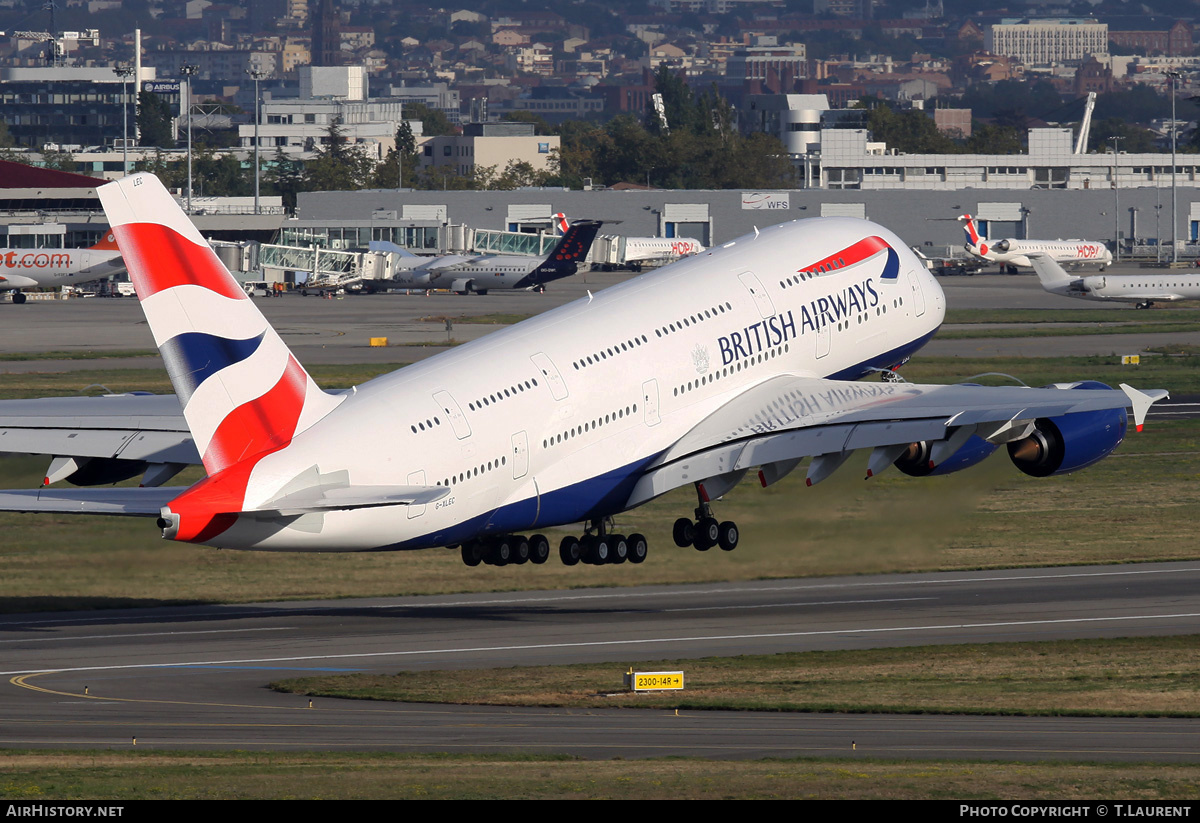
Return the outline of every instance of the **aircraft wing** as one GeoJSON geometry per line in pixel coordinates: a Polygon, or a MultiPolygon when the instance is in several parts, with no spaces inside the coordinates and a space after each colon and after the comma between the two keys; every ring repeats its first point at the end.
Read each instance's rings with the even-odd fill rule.
{"type": "Polygon", "coordinates": [[[92,397],[70,397],[0,401],[0,452],[24,454],[44,454],[82,458],[104,458],[151,463],[200,464],[200,459],[175,395],[124,394],[92,397]]]}
{"type": "Polygon", "coordinates": [[[1026,437],[1035,420],[1080,413],[1131,408],[1139,430],[1151,404],[1168,396],[1164,390],[1139,391],[1123,384],[1120,390],[1097,388],[1042,388],[849,382],[810,377],[778,376],[750,389],[711,414],[657,458],[637,483],[627,505],[637,505],[679,486],[712,479],[713,489],[732,486],[749,468],[762,467],[764,486],[787,474],[801,458],[812,457],[807,475],[810,485],[830,475],[857,450],[868,450],[867,477],[884,470],[913,443],[929,443],[931,462],[939,464],[956,454],[974,434],[995,445],[1026,437]]]}
{"type": "Polygon", "coordinates": [[[160,514],[160,510],[183,491],[183,487],[140,488],[124,487],[92,489],[29,489],[0,491],[0,511],[36,513],[80,514],[96,514],[120,516],[156,517],[160,514]]]}

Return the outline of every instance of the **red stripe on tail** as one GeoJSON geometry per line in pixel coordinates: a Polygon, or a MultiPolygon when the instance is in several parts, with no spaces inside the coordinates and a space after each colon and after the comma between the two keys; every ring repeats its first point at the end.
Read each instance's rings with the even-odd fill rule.
{"type": "Polygon", "coordinates": [[[163,290],[182,285],[197,285],[233,299],[247,299],[246,294],[224,267],[211,249],[199,247],[170,228],[157,223],[133,223],[115,227],[113,231],[140,301],[163,290]]]}
{"type": "Polygon", "coordinates": [[[242,405],[230,412],[218,426],[202,458],[204,466],[210,473],[217,472],[265,452],[276,451],[286,446],[293,437],[304,402],[308,382],[306,373],[294,357],[289,355],[288,365],[280,379],[273,388],[258,398],[242,405]]]}

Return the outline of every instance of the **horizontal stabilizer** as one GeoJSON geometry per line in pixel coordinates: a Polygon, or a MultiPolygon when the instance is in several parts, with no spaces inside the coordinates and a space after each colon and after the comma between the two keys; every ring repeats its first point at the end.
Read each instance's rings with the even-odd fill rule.
{"type": "Polygon", "coordinates": [[[433,503],[450,494],[448,486],[347,486],[343,487],[306,489],[286,495],[244,514],[265,513],[289,515],[320,511],[354,509],[398,505],[423,505],[433,503]]]}
{"type": "Polygon", "coordinates": [[[62,489],[8,490],[0,491],[0,511],[72,514],[93,514],[121,516],[159,517],[161,509],[182,492],[182,487],[136,488],[120,487],[99,489],[62,489]]]}

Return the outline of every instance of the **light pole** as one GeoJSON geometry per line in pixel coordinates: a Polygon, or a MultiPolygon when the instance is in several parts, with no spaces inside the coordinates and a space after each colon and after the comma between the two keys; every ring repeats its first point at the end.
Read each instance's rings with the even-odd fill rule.
{"type": "Polygon", "coordinates": [[[185,77],[186,91],[187,121],[187,194],[186,210],[189,215],[192,209],[193,174],[192,165],[192,121],[191,80],[198,70],[196,65],[185,64],[180,67],[181,74],[185,77]]]}
{"type": "Polygon", "coordinates": [[[1176,97],[1178,82],[1181,77],[1180,72],[1172,70],[1165,73],[1171,83],[1171,163],[1172,207],[1172,246],[1171,263],[1177,262],[1177,200],[1176,177],[1177,170],[1176,163],[1176,97]]]}
{"type": "Polygon", "coordinates": [[[127,89],[128,79],[134,74],[134,68],[130,65],[119,65],[114,68],[114,72],[122,78],[123,92],[122,106],[123,114],[123,175],[128,176],[129,172],[128,149],[128,120],[127,116],[128,102],[128,93],[127,89]]]}
{"type": "Polygon", "coordinates": [[[261,79],[266,77],[268,73],[257,67],[246,69],[246,74],[254,79],[255,89],[254,101],[255,105],[254,138],[254,212],[257,216],[260,212],[260,173],[259,150],[260,99],[259,84],[261,79]]]}
{"type": "Polygon", "coordinates": [[[1118,178],[1119,167],[1118,163],[1119,153],[1119,141],[1126,138],[1119,136],[1115,136],[1108,138],[1112,144],[1113,158],[1114,224],[1114,263],[1119,262],[1121,245],[1120,236],[1119,183],[1118,178]]]}

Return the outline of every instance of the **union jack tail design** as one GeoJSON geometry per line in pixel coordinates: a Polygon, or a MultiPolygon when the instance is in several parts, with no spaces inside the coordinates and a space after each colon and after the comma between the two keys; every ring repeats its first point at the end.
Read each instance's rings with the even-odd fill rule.
{"type": "Polygon", "coordinates": [[[163,357],[202,462],[210,476],[239,464],[246,474],[261,457],[286,447],[294,437],[328,414],[342,399],[321,391],[155,176],[137,174],[97,189],[157,345],[163,357]]]}

